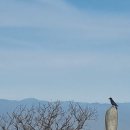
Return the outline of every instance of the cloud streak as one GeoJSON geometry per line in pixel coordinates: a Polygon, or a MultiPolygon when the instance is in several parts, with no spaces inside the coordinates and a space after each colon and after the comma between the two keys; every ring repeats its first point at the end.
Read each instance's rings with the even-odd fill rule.
{"type": "Polygon", "coordinates": [[[105,52],[106,53],[97,52],[81,53],[83,52],[78,53],[76,52],[74,53],[70,52],[66,53],[62,52],[54,52],[48,53],[50,52],[30,51],[2,51],[4,52],[0,52],[0,59],[1,63],[0,66],[1,72],[3,68],[4,70],[8,69],[12,70],[17,69],[32,69],[30,70],[37,69],[42,70],[49,69],[47,70],[51,69],[60,71],[62,68],[62,70],[73,69],[89,69],[93,70],[96,69],[102,71],[116,71],[129,70],[130,62],[128,61],[129,55],[130,54],[110,53],[112,54],[105,52]]]}
{"type": "MultiPolygon", "coordinates": [[[[37,2],[35,1],[28,3],[26,1],[22,2],[20,2],[13,0],[14,1],[9,1],[8,0],[9,4],[6,4],[6,2],[2,2],[1,6],[0,19],[1,19],[0,23],[0,27],[7,27],[5,28],[11,27],[20,28],[18,27],[27,28],[27,27],[34,28],[43,29],[43,32],[45,28],[49,30],[49,32],[54,32],[56,35],[56,31],[57,33],[56,38],[59,35],[60,38],[65,36],[68,40],[70,35],[72,39],[89,40],[99,40],[99,42],[103,42],[102,41],[101,39],[108,40],[110,39],[115,40],[119,39],[123,41],[125,39],[129,40],[130,28],[129,24],[130,22],[130,18],[127,16],[115,14],[114,15],[110,14],[103,14],[90,12],[84,12],[79,10],[68,4],[63,1],[58,1],[56,4],[54,1],[50,0],[48,1],[44,0],[42,1],[38,0],[37,2]],[[5,6],[7,6],[7,10],[4,10],[5,6]]],[[[55,34],[51,34],[52,37],[55,34]]]]}
{"type": "MultiPolygon", "coordinates": [[[[122,92],[126,86],[125,91],[129,92],[130,62],[129,63],[130,55],[130,48],[129,44],[130,40],[129,36],[130,32],[130,19],[127,13],[106,13],[94,10],[82,10],[78,7],[76,7],[63,0],[53,1],[55,0],[5,0],[0,2],[0,73],[0,78],[1,82],[0,86],[7,88],[2,90],[0,95],[7,95],[6,91],[11,85],[12,94],[18,93],[17,95],[9,96],[19,98],[19,92],[22,98],[22,92],[26,91],[26,86],[28,89],[24,96],[31,95],[45,99],[56,98],[60,97],[62,99],[76,99],[84,101],[89,97],[91,101],[97,97],[107,95],[112,92],[106,90],[115,89],[121,89],[118,93],[123,99],[122,92]],[[100,93],[104,90],[105,94],[100,93]],[[29,93],[31,88],[32,93],[29,93]]],[[[113,92],[113,96],[115,96],[113,92]]]]}

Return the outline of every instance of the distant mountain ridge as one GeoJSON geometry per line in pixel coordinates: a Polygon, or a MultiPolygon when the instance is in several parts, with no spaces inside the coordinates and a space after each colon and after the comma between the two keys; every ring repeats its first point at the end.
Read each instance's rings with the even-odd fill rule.
{"type": "MultiPolygon", "coordinates": [[[[28,99],[19,100],[21,101],[16,100],[12,100],[0,99],[0,115],[8,112],[12,112],[17,106],[21,105],[29,107],[40,104],[45,104],[49,102],[47,101],[45,101],[32,98],[26,98],[28,99]]],[[[86,106],[93,107],[97,109],[98,115],[97,120],[93,122],[91,122],[88,124],[88,128],[92,130],[104,130],[105,128],[104,117],[105,119],[105,114],[106,110],[111,106],[110,102],[109,104],[104,103],[100,104],[102,103],[85,103],[77,102],[82,106],[86,106]]],[[[118,130],[128,130],[130,128],[129,124],[130,116],[130,103],[118,103],[119,107],[118,110],[119,124],[118,122],[119,126],[118,124],[118,130]]],[[[62,103],[64,108],[69,104],[69,101],[63,101],[63,103],[61,100],[61,104],[62,103]]]]}

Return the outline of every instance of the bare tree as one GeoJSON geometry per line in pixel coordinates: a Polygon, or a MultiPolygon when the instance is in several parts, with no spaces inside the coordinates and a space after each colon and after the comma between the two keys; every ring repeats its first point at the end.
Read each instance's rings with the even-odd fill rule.
{"type": "Polygon", "coordinates": [[[40,104],[37,106],[29,108],[21,106],[17,107],[11,114],[7,113],[7,114],[0,117],[0,130],[82,130],[87,128],[87,124],[89,120],[95,120],[97,115],[97,112],[95,108],[85,107],[85,108],[80,106],[79,104],[74,103],[70,103],[67,109],[63,108],[62,104],[59,102],[54,102],[56,103],[41,104],[43,105],[40,104]]]}

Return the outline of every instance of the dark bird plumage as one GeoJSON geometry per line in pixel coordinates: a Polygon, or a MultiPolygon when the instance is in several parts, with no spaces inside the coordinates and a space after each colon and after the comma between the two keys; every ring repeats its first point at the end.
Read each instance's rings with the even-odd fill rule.
{"type": "Polygon", "coordinates": [[[115,106],[116,110],[118,106],[112,98],[111,97],[109,98],[112,105],[113,106],[115,106]]]}

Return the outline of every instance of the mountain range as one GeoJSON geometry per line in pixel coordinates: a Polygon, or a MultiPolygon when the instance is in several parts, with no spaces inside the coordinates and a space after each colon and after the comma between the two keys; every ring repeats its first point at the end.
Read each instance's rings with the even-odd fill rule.
{"type": "MultiPolygon", "coordinates": [[[[97,119],[93,122],[94,121],[90,122],[89,121],[88,128],[90,130],[105,130],[105,114],[107,110],[108,109],[112,106],[111,105],[106,103],[87,103],[77,102],[82,106],[88,106],[93,108],[93,107],[97,109],[97,115],[98,113],[97,119]]],[[[31,107],[33,105],[37,105],[42,103],[44,104],[48,102],[49,101],[44,101],[31,98],[27,98],[29,99],[24,99],[19,101],[17,100],[12,100],[0,99],[0,115],[4,114],[8,112],[12,112],[17,106],[21,105],[25,105],[29,107],[31,107]]],[[[130,125],[129,121],[130,115],[130,103],[118,103],[119,107],[118,108],[118,130],[126,130],[130,128],[129,123],[130,125]]],[[[63,102],[63,107],[65,107],[70,103],[67,101],[63,101],[62,104],[63,102]]]]}

